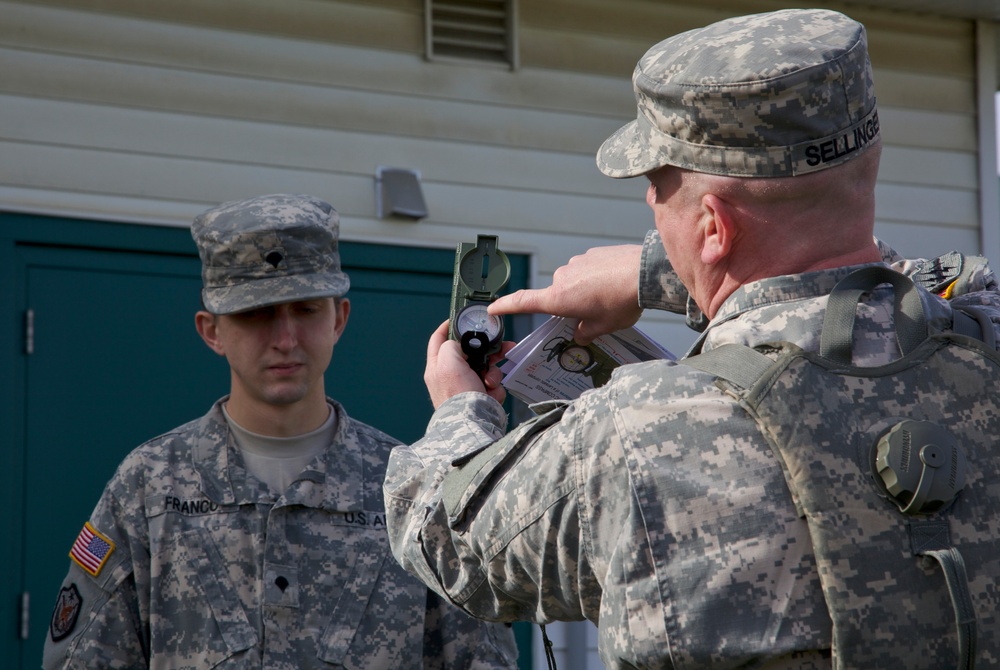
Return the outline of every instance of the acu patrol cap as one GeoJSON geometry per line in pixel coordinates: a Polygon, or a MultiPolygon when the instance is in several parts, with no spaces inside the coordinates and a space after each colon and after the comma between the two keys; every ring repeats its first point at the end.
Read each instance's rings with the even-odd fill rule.
{"type": "Polygon", "coordinates": [[[202,299],[206,309],[213,314],[229,314],[286,302],[343,296],[349,289],[349,278],[341,269],[338,244],[339,216],[329,203],[309,195],[275,194],[224,203],[195,217],[191,230],[202,262],[202,299]]]}
{"type": "Polygon", "coordinates": [[[788,177],[832,167],[854,158],[876,143],[880,131],[864,26],[840,13],[826,10],[794,9],[732,18],[668,38],[649,49],[634,69],[633,85],[638,107],[638,117],[608,138],[597,152],[597,163],[602,172],[614,178],[637,177],[669,164],[694,171],[737,177],[788,177]]]}

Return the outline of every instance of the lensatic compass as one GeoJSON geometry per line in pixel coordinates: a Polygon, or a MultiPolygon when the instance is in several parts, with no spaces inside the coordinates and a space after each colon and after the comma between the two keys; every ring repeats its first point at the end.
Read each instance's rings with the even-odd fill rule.
{"type": "Polygon", "coordinates": [[[487,306],[499,297],[499,293],[508,283],[511,271],[509,261],[505,253],[498,249],[496,236],[478,235],[476,243],[461,243],[457,246],[453,282],[449,337],[459,342],[471,368],[479,374],[487,368],[488,357],[501,349],[504,331],[503,318],[488,314],[487,306]]]}

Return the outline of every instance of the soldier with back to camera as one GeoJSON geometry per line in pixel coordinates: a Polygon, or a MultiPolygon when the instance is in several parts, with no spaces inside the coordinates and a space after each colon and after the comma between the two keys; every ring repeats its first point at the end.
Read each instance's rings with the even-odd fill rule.
{"type": "MultiPolygon", "coordinates": [[[[953,254],[920,266],[899,261],[894,272],[873,236],[876,179],[882,142],[864,26],[842,14],[824,10],[787,10],[735,18],[675,36],[652,47],[639,61],[633,79],[639,115],[602,144],[597,165],[612,178],[645,176],[657,231],[645,245],[661,244],[669,264],[642,273],[640,296],[650,306],[673,306],[690,296],[689,314],[705,328],[687,358],[622,366],[607,384],[571,402],[537,406],[540,415],[507,433],[499,370],[491,366],[480,381],[442,325],[430,338],[425,381],[436,409],[423,440],[392,454],[384,488],[392,550],[407,570],[473,615],[500,621],[591,620],[597,627],[600,656],[608,668],[902,668],[995,667],[1000,656],[1000,546],[1000,460],[995,445],[1000,426],[999,294],[985,263],[953,254]]],[[[558,288],[503,297],[489,308],[494,315],[547,304],[552,313],[573,311],[573,289],[600,301],[585,337],[635,322],[639,305],[621,307],[621,287],[635,281],[636,248],[627,246],[598,252],[600,263],[617,258],[619,269],[589,276],[578,267],[556,276],[558,288]]],[[[645,249],[641,263],[663,256],[645,249]]]]}

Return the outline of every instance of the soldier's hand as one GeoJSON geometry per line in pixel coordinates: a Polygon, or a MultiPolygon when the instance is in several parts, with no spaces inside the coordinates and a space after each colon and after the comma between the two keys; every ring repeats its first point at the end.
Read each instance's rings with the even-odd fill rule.
{"type": "Polygon", "coordinates": [[[490,314],[541,313],[579,319],[573,338],[580,344],[587,344],[598,336],[633,326],[643,313],[638,303],[638,279],[642,250],[642,245],[619,245],[592,248],[583,254],[571,258],[568,263],[554,271],[552,285],[543,289],[526,289],[501,297],[488,307],[490,314]]]}
{"type": "Polygon", "coordinates": [[[506,392],[501,383],[502,374],[496,365],[515,343],[505,341],[500,352],[489,357],[489,365],[482,378],[470,367],[459,343],[448,339],[449,321],[445,321],[432,334],[428,343],[427,356],[424,378],[433,405],[436,410],[443,402],[457,394],[470,391],[488,394],[499,402],[503,402],[506,392]]]}

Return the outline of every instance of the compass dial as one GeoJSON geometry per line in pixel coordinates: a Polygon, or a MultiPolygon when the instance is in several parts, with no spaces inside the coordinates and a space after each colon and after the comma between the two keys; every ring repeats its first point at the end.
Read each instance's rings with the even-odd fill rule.
{"type": "Polygon", "coordinates": [[[573,345],[565,348],[560,354],[558,358],[559,365],[564,369],[571,372],[580,372],[586,369],[593,361],[593,356],[589,349],[585,347],[577,345],[573,345]]]}
{"type": "Polygon", "coordinates": [[[499,316],[491,315],[487,312],[487,304],[470,304],[461,310],[456,317],[456,332],[459,340],[467,333],[474,332],[483,333],[490,344],[494,343],[501,337],[503,328],[502,320],[499,316]]]}

